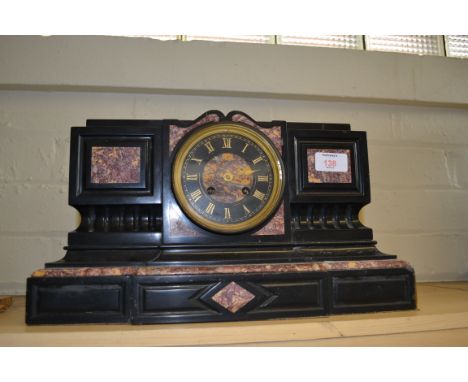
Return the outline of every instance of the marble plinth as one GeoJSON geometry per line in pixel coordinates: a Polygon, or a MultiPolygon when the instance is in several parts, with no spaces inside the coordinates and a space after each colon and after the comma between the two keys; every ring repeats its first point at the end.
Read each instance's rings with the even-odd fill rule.
{"type": "Polygon", "coordinates": [[[318,262],[185,266],[76,267],[48,268],[36,270],[28,280],[27,311],[27,323],[32,324],[69,323],[164,323],[248,320],[390,310],[413,309],[415,305],[414,271],[407,262],[400,260],[361,260],[357,261],[330,261],[318,262]]]}

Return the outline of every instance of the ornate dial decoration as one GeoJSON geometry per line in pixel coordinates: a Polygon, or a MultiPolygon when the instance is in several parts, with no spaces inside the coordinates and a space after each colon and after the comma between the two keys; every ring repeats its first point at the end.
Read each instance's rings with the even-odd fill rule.
{"type": "Polygon", "coordinates": [[[172,171],[173,190],[177,200],[184,212],[196,223],[206,229],[221,233],[236,233],[249,230],[260,225],[275,211],[281,199],[284,187],[284,173],[280,154],[263,134],[247,126],[237,123],[220,123],[195,130],[184,141],[175,156],[172,171]]]}

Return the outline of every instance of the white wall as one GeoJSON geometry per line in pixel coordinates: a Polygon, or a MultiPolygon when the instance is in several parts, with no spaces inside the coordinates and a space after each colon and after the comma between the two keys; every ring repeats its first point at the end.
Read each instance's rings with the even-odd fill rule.
{"type": "Polygon", "coordinates": [[[468,61],[441,57],[422,57],[399,54],[302,47],[262,46],[248,44],[159,42],[154,40],[100,37],[0,37],[0,294],[23,293],[25,280],[32,271],[63,256],[67,232],[77,227],[77,214],[67,204],[69,127],[84,125],[87,118],[170,118],[193,119],[208,109],[242,110],[258,120],[282,119],[290,121],[351,123],[353,129],[367,131],[372,185],[372,203],[363,209],[364,222],[371,227],[382,251],[396,254],[414,265],[418,280],[468,280],[468,229],[465,225],[468,215],[468,61]]]}

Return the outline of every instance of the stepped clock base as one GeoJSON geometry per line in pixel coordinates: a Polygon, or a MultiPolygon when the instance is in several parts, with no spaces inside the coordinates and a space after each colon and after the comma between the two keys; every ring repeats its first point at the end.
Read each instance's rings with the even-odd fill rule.
{"type": "Polygon", "coordinates": [[[114,323],[131,323],[136,324],[252,320],[288,317],[315,316],[335,314],[412,309],[416,308],[414,271],[408,263],[398,260],[363,260],[359,261],[334,261],[272,264],[252,264],[209,266],[70,267],[66,268],[49,268],[37,271],[28,279],[26,323],[31,324],[114,323]]]}

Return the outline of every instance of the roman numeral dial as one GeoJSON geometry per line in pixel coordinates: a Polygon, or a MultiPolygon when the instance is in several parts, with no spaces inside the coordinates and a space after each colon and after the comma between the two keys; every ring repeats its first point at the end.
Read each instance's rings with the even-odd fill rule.
{"type": "Polygon", "coordinates": [[[204,144],[204,145],[208,151],[208,153],[211,153],[215,151],[215,147],[214,149],[213,145],[211,141],[209,141],[204,144]]]}
{"type": "Polygon", "coordinates": [[[199,201],[201,199],[202,195],[202,193],[200,189],[198,189],[190,193],[190,195],[192,199],[195,203],[199,201]]]}
{"type": "Polygon", "coordinates": [[[260,156],[252,160],[252,162],[254,165],[259,163],[259,162],[263,160],[264,159],[260,156]]]}
{"type": "Polygon", "coordinates": [[[205,212],[210,215],[214,215],[213,214],[215,208],[215,205],[213,203],[209,202],[208,206],[206,207],[205,212]]]}
{"type": "Polygon", "coordinates": [[[222,138],[223,140],[223,148],[226,148],[231,149],[232,147],[231,148],[232,138],[230,137],[224,137],[222,138]]]}
{"type": "Polygon", "coordinates": [[[281,201],[284,186],[283,169],[281,158],[271,142],[256,129],[242,124],[233,123],[221,123],[194,128],[187,135],[179,146],[173,160],[172,176],[174,196],[181,209],[195,225],[220,234],[231,234],[252,231],[270,218],[281,201]]]}
{"type": "Polygon", "coordinates": [[[264,200],[266,195],[262,192],[257,189],[254,193],[253,196],[254,197],[261,201],[263,201],[264,200]]]}

